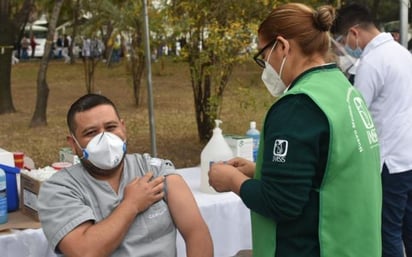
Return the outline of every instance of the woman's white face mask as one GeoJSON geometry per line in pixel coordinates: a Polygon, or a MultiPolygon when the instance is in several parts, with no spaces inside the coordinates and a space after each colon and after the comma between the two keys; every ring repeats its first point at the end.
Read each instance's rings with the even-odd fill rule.
{"type": "Polygon", "coordinates": [[[270,94],[275,97],[277,97],[283,94],[287,87],[286,86],[282,80],[281,77],[286,60],[286,55],[283,59],[281,65],[279,75],[273,68],[268,61],[272,52],[275,48],[277,44],[277,40],[269,53],[269,54],[265,61],[265,67],[262,73],[262,74],[261,78],[270,94]]]}

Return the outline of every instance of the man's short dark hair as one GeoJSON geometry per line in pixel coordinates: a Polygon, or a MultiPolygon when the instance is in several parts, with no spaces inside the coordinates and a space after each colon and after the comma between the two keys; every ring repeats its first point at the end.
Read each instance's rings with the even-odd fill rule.
{"type": "Polygon", "coordinates": [[[346,34],[349,29],[357,24],[361,27],[368,27],[372,25],[374,26],[374,20],[371,13],[370,9],[366,6],[358,3],[351,3],[340,8],[337,12],[336,18],[333,26],[331,30],[332,33],[342,35],[346,34]]]}
{"type": "Polygon", "coordinates": [[[74,119],[75,114],[81,112],[86,111],[95,107],[99,105],[109,105],[113,107],[118,117],[120,117],[116,107],[112,101],[106,97],[102,95],[98,94],[86,94],[75,101],[71,106],[67,114],[67,124],[69,129],[71,133],[75,133],[76,125],[74,119]]]}

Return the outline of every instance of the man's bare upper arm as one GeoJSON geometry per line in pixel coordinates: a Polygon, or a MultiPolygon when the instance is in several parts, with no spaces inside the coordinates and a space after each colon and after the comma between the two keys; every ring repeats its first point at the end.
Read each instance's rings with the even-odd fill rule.
{"type": "Polygon", "coordinates": [[[168,186],[167,198],[170,211],[176,225],[183,237],[185,233],[189,233],[193,230],[198,229],[201,227],[206,226],[202,217],[199,209],[192,193],[189,187],[181,176],[177,174],[173,174],[166,177],[168,186]]]}

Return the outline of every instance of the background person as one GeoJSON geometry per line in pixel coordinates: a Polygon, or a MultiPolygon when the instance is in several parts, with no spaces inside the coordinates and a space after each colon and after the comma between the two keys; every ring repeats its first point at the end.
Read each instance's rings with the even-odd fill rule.
{"type": "Polygon", "coordinates": [[[63,42],[63,37],[60,35],[59,35],[57,40],[56,43],[56,47],[57,53],[56,55],[58,59],[62,58],[62,54],[63,42]]]}
{"type": "Polygon", "coordinates": [[[29,59],[28,51],[29,45],[30,47],[30,42],[28,38],[25,36],[24,35],[21,41],[21,51],[22,49],[21,59],[25,60],[29,59]]]}
{"type": "Polygon", "coordinates": [[[34,58],[35,57],[35,53],[36,47],[38,44],[35,39],[34,35],[31,35],[30,40],[31,54],[31,58],[34,58]]]}
{"type": "Polygon", "coordinates": [[[81,163],[59,171],[41,185],[38,201],[39,215],[43,229],[51,247],[57,252],[61,252],[66,256],[134,256],[176,256],[176,227],[180,232],[186,244],[187,257],[213,257],[213,249],[211,237],[190,190],[180,175],[173,174],[173,165],[168,161],[150,157],[148,154],[126,154],[126,130],[124,121],[120,119],[117,109],[111,101],[102,95],[88,94],[75,101],[68,112],[67,119],[70,134],[67,139],[74,153],[81,157],[81,163]]]}
{"type": "Polygon", "coordinates": [[[71,57],[69,55],[69,48],[71,43],[71,39],[68,35],[64,34],[63,39],[62,52],[61,50],[63,59],[64,57],[64,62],[66,63],[70,63],[71,57]]]}
{"type": "Polygon", "coordinates": [[[411,70],[412,64],[412,56],[409,51],[396,41],[390,33],[381,33],[374,24],[370,11],[366,6],[358,4],[343,6],[339,11],[334,28],[334,32],[343,36],[347,50],[360,58],[355,77],[354,85],[362,94],[375,122],[381,147],[383,195],[382,229],[383,249],[383,257],[404,257],[403,240],[407,256],[412,256],[412,123],[412,74],[411,70]]]}
{"type": "Polygon", "coordinates": [[[326,62],[330,48],[329,30],[334,20],[334,9],[330,6],[322,6],[316,11],[303,4],[286,4],[275,8],[261,24],[258,31],[258,46],[260,50],[255,57],[257,64],[263,68],[262,79],[270,94],[281,97],[269,108],[262,129],[260,147],[256,164],[241,158],[232,159],[226,164],[221,163],[212,165],[209,174],[210,184],[218,191],[232,191],[238,194],[252,213],[253,257],[304,257],[335,256],[357,257],[361,256],[376,257],[381,255],[380,225],[381,221],[381,192],[379,147],[376,137],[367,137],[375,134],[375,129],[367,108],[361,96],[335,64],[326,62]]]}

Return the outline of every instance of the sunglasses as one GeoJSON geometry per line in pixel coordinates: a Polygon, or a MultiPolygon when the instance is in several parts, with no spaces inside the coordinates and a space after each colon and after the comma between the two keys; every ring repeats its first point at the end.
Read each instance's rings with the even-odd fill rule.
{"type": "Polygon", "coordinates": [[[262,68],[265,68],[266,66],[265,61],[264,59],[260,57],[265,50],[273,45],[277,40],[276,38],[275,38],[267,44],[257,53],[253,56],[254,61],[262,68]]]}

